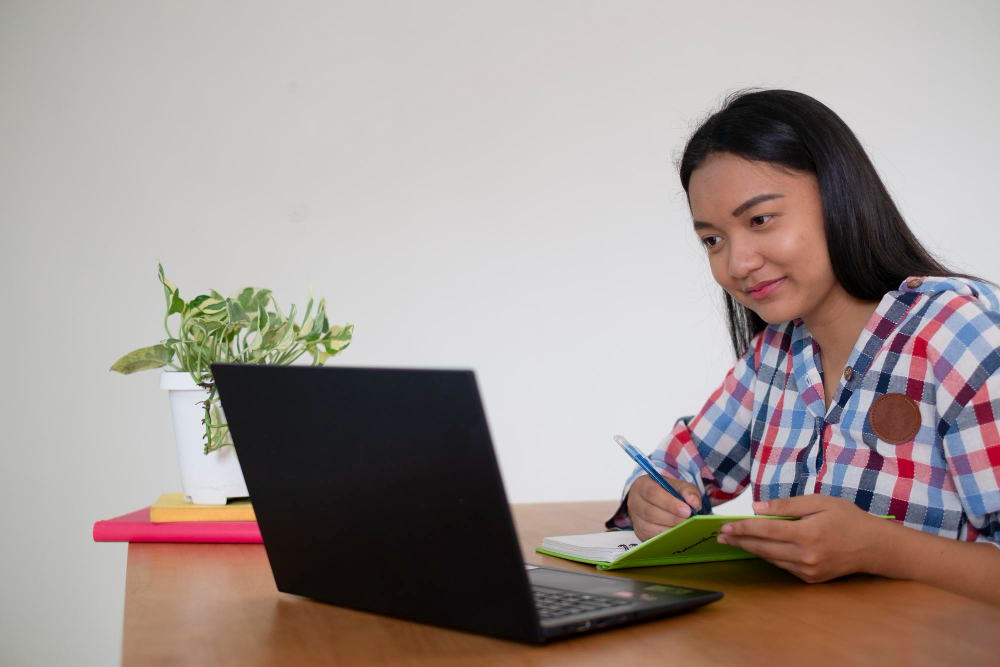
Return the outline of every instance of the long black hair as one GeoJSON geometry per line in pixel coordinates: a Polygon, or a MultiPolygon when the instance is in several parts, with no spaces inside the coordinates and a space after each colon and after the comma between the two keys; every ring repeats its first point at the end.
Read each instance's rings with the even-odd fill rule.
{"type": "MultiPolygon", "coordinates": [[[[790,90],[746,88],[726,96],[721,109],[702,122],[686,144],[678,169],[690,209],[689,181],[693,171],[715,153],[729,153],[751,161],[764,162],[815,175],[819,182],[826,238],[834,276],[847,293],[861,300],[878,301],[888,292],[896,290],[907,276],[958,276],[984,282],[981,278],[951,271],[928,252],[910,230],[856,136],[835,112],[811,96],[790,90]]],[[[737,359],[743,355],[754,335],[768,326],[766,321],[724,292],[730,337],[737,359]]]]}

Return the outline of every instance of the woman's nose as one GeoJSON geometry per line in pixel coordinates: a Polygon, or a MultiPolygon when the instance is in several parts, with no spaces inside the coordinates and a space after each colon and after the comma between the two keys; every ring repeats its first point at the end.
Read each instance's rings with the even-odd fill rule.
{"type": "Polygon", "coordinates": [[[744,279],[754,271],[761,268],[763,264],[763,259],[754,242],[748,239],[729,239],[729,248],[728,269],[731,277],[738,279],[744,279]]]}

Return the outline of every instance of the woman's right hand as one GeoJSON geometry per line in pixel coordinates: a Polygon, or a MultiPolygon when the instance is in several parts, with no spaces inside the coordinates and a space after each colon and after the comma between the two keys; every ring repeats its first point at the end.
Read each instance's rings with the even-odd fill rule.
{"type": "MultiPolygon", "coordinates": [[[[691,516],[691,509],[664,489],[646,473],[634,480],[628,495],[627,506],[636,535],[642,542],[653,537],[680,523],[691,516]]],[[[663,475],[671,486],[676,490],[695,508],[701,510],[701,493],[695,485],[663,475]]]]}

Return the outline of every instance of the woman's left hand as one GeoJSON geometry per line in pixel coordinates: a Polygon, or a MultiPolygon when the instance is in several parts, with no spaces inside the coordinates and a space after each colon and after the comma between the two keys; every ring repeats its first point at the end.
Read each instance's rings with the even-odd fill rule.
{"type": "Polygon", "coordinates": [[[819,494],[814,494],[753,503],[753,509],[760,514],[801,517],[797,520],[747,519],[723,525],[718,542],[740,547],[789,571],[808,583],[822,582],[852,573],[869,571],[870,564],[877,555],[882,524],[889,524],[887,520],[867,513],[848,500],[819,494]]]}

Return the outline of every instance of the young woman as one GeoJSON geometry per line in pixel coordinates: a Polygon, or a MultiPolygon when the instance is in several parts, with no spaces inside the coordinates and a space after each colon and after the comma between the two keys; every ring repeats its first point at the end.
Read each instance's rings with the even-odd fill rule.
{"type": "MultiPolygon", "coordinates": [[[[832,110],[805,94],[784,90],[737,92],[698,128],[685,147],[679,173],[714,278],[724,290],[732,342],[738,361],[696,416],[682,418],[650,458],[702,514],[752,486],[755,513],[802,517],[797,521],[744,520],[726,525],[718,541],[744,548],[812,583],[858,572],[919,580],[1000,605],[1000,289],[982,280],[949,271],[925,250],[907,226],[854,134],[832,110]]],[[[608,526],[631,527],[645,540],[684,520],[691,511],[637,469],[626,483],[623,504],[608,526]]]]}

